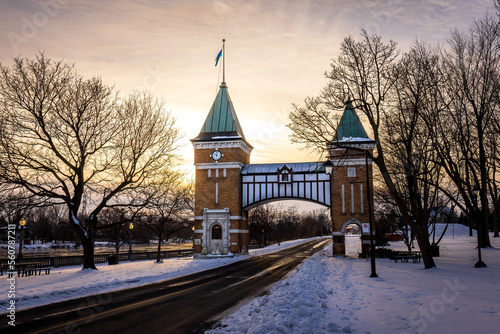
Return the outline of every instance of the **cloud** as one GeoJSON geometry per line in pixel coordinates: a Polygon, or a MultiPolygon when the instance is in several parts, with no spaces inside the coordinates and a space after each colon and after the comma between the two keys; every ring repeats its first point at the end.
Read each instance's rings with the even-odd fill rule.
{"type": "Polygon", "coordinates": [[[313,158],[289,143],[287,130],[284,126],[291,103],[301,103],[305,97],[317,95],[326,82],[322,73],[328,69],[331,59],[337,56],[342,39],[349,34],[357,38],[362,28],[381,34],[384,40],[395,39],[403,50],[417,38],[433,43],[439,41],[444,42],[453,27],[466,28],[475,17],[480,17],[493,6],[492,0],[465,1],[424,0],[418,1],[396,0],[391,1],[373,0],[322,0],[310,1],[288,0],[267,1],[219,0],[187,0],[183,1],[129,0],[112,1],[62,0],[12,1],[0,0],[0,63],[11,63],[11,58],[19,55],[32,57],[40,50],[45,51],[48,57],[75,62],[77,70],[85,76],[101,75],[106,83],[112,84],[125,95],[135,89],[146,89],[165,99],[168,107],[178,118],[187,137],[197,134],[211,106],[221,79],[219,73],[220,67],[214,68],[214,58],[221,46],[221,38],[227,38],[226,77],[239,119],[249,140],[256,139],[255,157],[259,162],[294,159],[308,161],[313,158]],[[14,49],[8,37],[11,32],[20,36],[31,22],[37,31],[14,49]],[[57,2],[61,4],[54,15],[48,15],[42,6],[57,2]],[[270,128],[274,137],[267,142],[260,140],[270,128]],[[269,120],[276,113],[286,116],[269,120]],[[47,22],[40,24],[43,20],[43,12],[48,17],[47,22]]]}

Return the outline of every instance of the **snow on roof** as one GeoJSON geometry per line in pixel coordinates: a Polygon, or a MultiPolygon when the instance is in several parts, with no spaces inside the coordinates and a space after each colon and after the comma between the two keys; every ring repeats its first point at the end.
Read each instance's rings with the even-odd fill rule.
{"type": "Polygon", "coordinates": [[[235,136],[214,136],[210,139],[216,140],[221,139],[241,139],[242,137],[238,135],[233,135],[235,136]]]}
{"type": "Polygon", "coordinates": [[[354,137],[344,137],[338,142],[373,142],[373,140],[368,138],[354,137]]]}

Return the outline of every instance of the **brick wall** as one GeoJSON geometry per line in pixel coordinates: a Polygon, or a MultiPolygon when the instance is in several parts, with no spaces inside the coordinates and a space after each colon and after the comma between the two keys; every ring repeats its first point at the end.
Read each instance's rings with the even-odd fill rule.
{"type": "MultiPolygon", "coordinates": [[[[371,204],[373,209],[373,200],[372,196],[368,196],[366,180],[366,166],[364,153],[356,150],[331,150],[331,158],[334,165],[332,173],[332,219],[333,231],[339,231],[344,223],[353,217],[363,223],[369,223],[369,213],[368,198],[372,200],[371,204]],[[342,201],[342,188],[344,193],[342,201]],[[352,176],[353,171],[356,176],[352,176]],[[351,174],[348,173],[351,168],[351,174]]],[[[373,193],[372,163],[371,162],[368,166],[370,192],[373,193]]],[[[373,154],[373,149],[368,151],[373,154]]]]}
{"type": "MultiPolygon", "coordinates": [[[[334,168],[332,178],[332,222],[334,231],[339,231],[344,223],[351,218],[357,219],[364,223],[369,222],[368,209],[368,200],[366,182],[366,173],[364,165],[360,166],[348,165],[350,166],[341,166],[334,168]],[[356,168],[356,177],[348,177],[348,168],[356,168]],[[344,195],[342,202],[342,187],[344,195]],[[354,203],[354,213],[352,209],[354,203]]],[[[370,188],[373,189],[373,179],[370,177],[370,188]]],[[[369,164],[369,172],[371,176],[372,167],[369,164]]]]}
{"type": "MultiPolygon", "coordinates": [[[[250,164],[250,155],[246,152],[240,148],[234,147],[236,148],[219,148],[223,155],[219,162],[223,163],[224,162],[240,162],[244,164],[250,164]]],[[[197,163],[211,163],[215,162],[211,159],[211,154],[216,148],[210,148],[208,149],[195,149],[194,162],[197,163]]]]}
{"type": "MultiPolygon", "coordinates": [[[[200,164],[196,170],[195,175],[195,216],[203,216],[203,212],[205,208],[212,209],[223,209],[228,208],[231,216],[237,216],[246,218],[246,214],[241,207],[241,165],[250,163],[250,154],[236,144],[231,143],[232,147],[228,147],[222,142],[217,142],[217,147],[223,154],[222,158],[216,163],[210,156],[215,149],[215,145],[208,148],[195,149],[195,155],[194,159],[195,165],[200,164]],[[216,203],[216,183],[218,190],[216,203]],[[230,163],[230,166],[225,166],[225,163],[230,163]]],[[[229,250],[233,253],[248,252],[248,233],[230,233],[229,250]]],[[[244,219],[230,219],[230,230],[248,230],[248,222],[244,219]]],[[[203,220],[195,220],[195,229],[201,231],[203,220]]],[[[194,245],[194,253],[202,253],[202,245],[194,245]]],[[[195,233],[195,238],[202,239],[202,233],[195,233]]]]}

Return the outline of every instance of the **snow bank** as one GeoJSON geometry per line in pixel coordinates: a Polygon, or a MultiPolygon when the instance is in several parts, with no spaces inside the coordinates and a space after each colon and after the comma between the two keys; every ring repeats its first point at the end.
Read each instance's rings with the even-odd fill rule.
{"type": "MultiPolygon", "coordinates": [[[[352,333],[352,321],[348,315],[344,314],[339,318],[325,323],[324,319],[330,318],[331,309],[330,300],[338,297],[338,290],[325,286],[325,278],[329,279],[334,275],[334,271],[329,262],[334,259],[328,257],[332,251],[331,246],[309,259],[303,264],[290,276],[285,280],[278,283],[264,296],[258,298],[224,319],[220,327],[204,333],[246,333],[251,334],[286,333],[317,333],[337,331],[352,333]]],[[[347,276],[350,271],[345,271],[342,275],[347,276]]],[[[337,304],[334,308],[342,310],[337,304]]],[[[345,284],[342,288],[350,288],[345,284]]]]}

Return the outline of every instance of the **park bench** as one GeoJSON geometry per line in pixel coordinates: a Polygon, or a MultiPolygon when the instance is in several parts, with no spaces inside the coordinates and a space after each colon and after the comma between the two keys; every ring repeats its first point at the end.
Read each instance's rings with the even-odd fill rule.
{"type": "Polygon", "coordinates": [[[187,251],[179,251],[177,255],[177,257],[181,258],[182,257],[188,257],[193,255],[193,251],[191,250],[187,251]]]}
{"type": "Polygon", "coordinates": [[[420,251],[398,251],[393,256],[393,258],[396,263],[399,261],[402,263],[404,262],[408,263],[410,259],[414,263],[420,263],[421,261],[421,255],[420,251]]]}
{"type": "Polygon", "coordinates": [[[34,275],[41,275],[42,270],[47,275],[51,274],[50,273],[51,266],[49,266],[42,262],[32,262],[30,263],[21,263],[15,264],[15,268],[16,268],[18,273],[18,277],[26,277],[34,275]]]}
{"type": "Polygon", "coordinates": [[[0,267],[0,276],[3,276],[3,272],[6,271],[6,273],[9,273],[9,271],[15,271],[17,270],[19,276],[21,275],[22,271],[20,271],[20,267],[16,265],[13,267],[7,264],[1,264],[0,267]],[[12,270],[9,268],[13,268],[12,270]]]}
{"type": "Polygon", "coordinates": [[[50,273],[50,271],[52,267],[48,266],[42,266],[36,269],[38,269],[38,275],[41,275],[41,272],[44,271],[45,275],[49,275],[50,273]]]}

